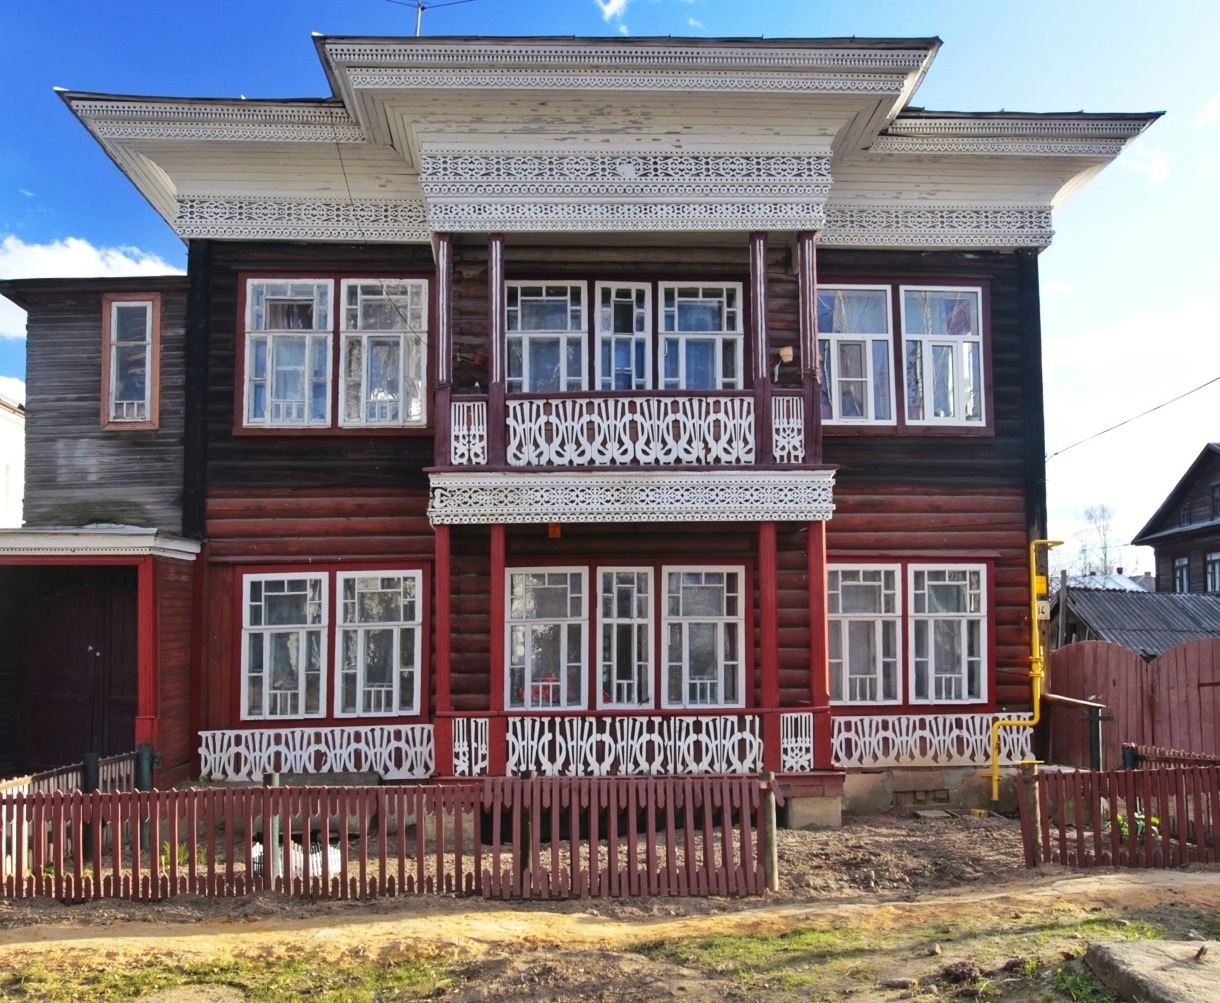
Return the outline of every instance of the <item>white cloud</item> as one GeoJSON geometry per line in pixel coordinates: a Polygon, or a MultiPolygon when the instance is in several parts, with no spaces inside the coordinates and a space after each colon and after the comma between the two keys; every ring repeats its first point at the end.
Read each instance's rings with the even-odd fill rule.
{"type": "MultiPolygon", "coordinates": [[[[84,239],[73,237],[41,244],[25,242],[15,235],[8,234],[0,238],[0,279],[52,277],[56,278],[107,277],[177,273],[181,271],[155,255],[130,247],[96,247],[84,239]]],[[[0,337],[19,338],[25,334],[25,313],[6,299],[0,298],[0,337]]]]}
{"type": "Polygon", "coordinates": [[[687,25],[694,29],[703,29],[704,25],[700,21],[693,17],[687,18],[687,25]]]}
{"type": "Polygon", "coordinates": [[[1151,183],[1160,184],[1168,179],[1170,171],[1170,158],[1167,152],[1158,148],[1136,145],[1126,151],[1118,163],[1126,169],[1146,175],[1151,183]]]}
{"type": "Polygon", "coordinates": [[[621,24],[618,28],[620,35],[629,35],[629,29],[627,25],[621,24]]]}
{"type": "Polygon", "coordinates": [[[1074,291],[1074,287],[1071,283],[1061,279],[1053,279],[1046,282],[1042,285],[1042,292],[1046,295],[1064,296],[1069,295],[1074,291]]]}
{"type": "Polygon", "coordinates": [[[14,402],[23,404],[25,401],[25,382],[17,378],[8,376],[0,376],[0,396],[14,402]]]}
{"type": "Polygon", "coordinates": [[[1220,93],[1210,98],[1206,103],[1202,111],[1196,118],[1196,123],[1202,125],[1211,123],[1220,120],[1220,93]]]}
{"type": "Polygon", "coordinates": [[[608,22],[612,19],[617,18],[621,18],[630,0],[593,0],[601,11],[604,21],[608,22]]]}

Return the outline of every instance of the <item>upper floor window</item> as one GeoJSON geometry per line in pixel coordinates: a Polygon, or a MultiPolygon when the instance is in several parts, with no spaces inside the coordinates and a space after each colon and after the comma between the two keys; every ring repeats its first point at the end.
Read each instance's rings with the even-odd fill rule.
{"type": "Polygon", "coordinates": [[[1205,553],[1205,583],[1206,591],[1210,593],[1220,593],[1220,551],[1205,553]]]}
{"type": "Polygon", "coordinates": [[[904,286],[900,288],[903,351],[906,387],[906,421],[911,424],[958,425],[982,424],[984,419],[983,346],[980,318],[981,289],[972,288],[928,287],[904,286]]]}
{"type": "Polygon", "coordinates": [[[584,340],[586,328],[583,284],[509,282],[506,287],[507,371],[507,392],[570,392],[585,390],[584,340]]]}
{"type": "Polygon", "coordinates": [[[343,297],[341,426],[420,426],[425,425],[427,284],[422,281],[378,280],[343,280],[343,297]]]}
{"type": "Polygon", "coordinates": [[[1192,507],[1190,503],[1183,505],[1179,513],[1179,522],[1180,526],[1187,526],[1192,524],[1192,507]]]}
{"type": "Polygon", "coordinates": [[[985,569],[981,566],[930,566],[912,565],[909,570],[911,673],[911,703],[944,703],[982,701],[985,694],[986,595],[984,585],[985,569]]]}
{"type": "Polygon", "coordinates": [[[1172,584],[1174,593],[1184,594],[1190,592],[1189,579],[1189,556],[1174,558],[1172,570],[1173,574],[1172,584]]]}
{"type": "Polygon", "coordinates": [[[155,429],[159,423],[160,294],[150,293],[131,296],[108,294],[103,297],[102,404],[101,420],[103,427],[155,429]]]}
{"type": "Polygon", "coordinates": [[[889,287],[832,286],[819,288],[817,298],[819,350],[822,378],[822,416],[828,422],[870,422],[889,424],[894,422],[892,363],[893,349],[889,287]]]}
{"type": "Polygon", "coordinates": [[[728,283],[714,285],[660,284],[661,310],[661,389],[700,390],[735,389],[742,387],[744,339],[741,311],[741,283],[728,283]]]}
{"type": "Polygon", "coordinates": [[[333,284],[330,280],[251,281],[247,289],[246,367],[246,425],[291,427],[330,426],[331,329],[333,284]]]}
{"type": "Polygon", "coordinates": [[[597,283],[595,293],[597,305],[596,317],[597,389],[604,391],[649,389],[652,385],[652,326],[651,287],[645,284],[625,284],[597,283]]]}
{"type": "Polygon", "coordinates": [[[1213,485],[1211,488],[1211,519],[1220,519],[1220,485],[1213,485]]]}

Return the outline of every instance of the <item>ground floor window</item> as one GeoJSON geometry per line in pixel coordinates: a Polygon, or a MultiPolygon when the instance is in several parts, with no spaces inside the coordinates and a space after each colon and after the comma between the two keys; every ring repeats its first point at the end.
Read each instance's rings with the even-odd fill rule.
{"type": "Polygon", "coordinates": [[[742,617],[741,612],[741,575],[739,571],[724,569],[666,570],[666,609],[664,623],[666,642],[666,707],[729,707],[742,705],[741,652],[742,617]]]}
{"type": "Polygon", "coordinates": [[[587,575],[584,570],[539,569],[510,572],[508,583],[508,707],[515,709],[570,709],[585,707],[583,682],[587,609],[585,600],[587,575]]]}
{"type": "Polygon", "coordinates": [[[324,705],[323,652],[325,626],[327,617],[327,582],[324,576],[309,575],[291,576],[252,575],[245,578],[245,607],[243,667],[245,701],[243,715],[250,718],[316,716],[322,714],[324,705]]]}
{"type": "Polygon", "coordinates": [[[417,714],[419,710],[421,623],[420,572],[356,572],[338,574],[340,607],[337,661],[339,680],[338,714],[346,716],[402,714],[417,714]]]}
{"type": "Polygon", "coordinates": [[[895,566],[874,566],[852,567],[832,566],[828,571],[828,596],[830,691],[831,701],[843,703],[895,703],[899,701],[899,673],[898,663],[900,616],[898,583],[901,570],[895,566]]]}
{"type": "Polygon", "coordinates": [[[911,702],[957,702],[982,700],[984,696],[984,654],[985,597],[983,589],[984,569],[976,566],[952,567],[911,566],[910,570],[911,636],[911,702]]]}

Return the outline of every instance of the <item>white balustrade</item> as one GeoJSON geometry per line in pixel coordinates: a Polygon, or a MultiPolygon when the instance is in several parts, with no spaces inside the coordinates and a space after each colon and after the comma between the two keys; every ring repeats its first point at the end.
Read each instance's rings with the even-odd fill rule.
{"type": "Polygon", "coordinates": [[[804,401],[800,396],[775,396],[772,400],[772,448],[775,461],[779,463],[803,463],[805,458],[804,401]]]}
{"type": "MultiPolygon", "coordinates": [[[[1010,715],[982,714],[926,714],[841,717],[833,717],[832,756],[835,762],[848,767],[940,766],[985,766],[991,762],[992,722],[1010,715]]],[[[1000,728],[1000,762],[1004,765],[1013,765],[1032,758],[1032,727],[1000,728]]],[[[1012,719],[1026,719],[1029,715],[1017,714],[1012,719]]]]}
{"type": "Polygon", "coordinates": [[[450,461],[454,466],[475,465],[484,465],[488,462],[487,407],[486,401],[453,401],[451,407],[450,461]]]}
{"type": "Polygon", "coordinates": [[[453,770],[455,776],[486,776],[489,768],[489,722],[487,718],[455,718],[452,723],[453,727],[453,770]]]}
{"type": "Polygon", "coordinates": [[[277,728],[212,731],[200,732],[201,776],[206,779],[230,781],[260,781],[268,773],[375,773],[387,780],[430,778],[435,769],[433,726],[421,725],[372,725],[351,727],[277,728]]]}
{"type": "Polygon", "coordinates": [[[519,717],[507,720],[507,763],[509,775],[531,770],[549,776],[753,774],[762,770],[763,745],[759,718],[755,715],[717,715],[713,716],[519,717]]]}
{"type": "Polygon", "coordinates": [[[781,772],[786,773],[807,773],[814,771],[814,717],[812,712],[789,712],[781,714],[781,772]]]}
{"type": "Polygon", "coordinates": [[[744,465],[755,462],[754,406],[752,398],[695,396],[653,397],[572,397],[510,401],[507,405],[507,463],[512,466],[657,465],[692,464],[744,465]]]}

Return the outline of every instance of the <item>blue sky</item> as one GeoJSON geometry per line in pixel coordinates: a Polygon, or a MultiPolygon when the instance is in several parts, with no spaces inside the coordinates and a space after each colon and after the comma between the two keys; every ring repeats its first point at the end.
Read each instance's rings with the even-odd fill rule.
{"type": "MultiPolygon", "coordinates": [[[[476,0],[424,12],[424,34],[688,35],[705,36],[939,36],[945,43],[913,104],[934,109],[1121,112],[1165,110],[1167,115],[1057,215],[1055,244],[1041,255],[1049,453],[1220,376],[1220,324],[1213,294],[1220,288],[1220,196],[1220,61],[1214,58],[1214,40],[1220,33],[1220,4],[1198,0],[1156,5],[1128,0],[944,0],[751,0],[476,0]]],[[[309,34],[413,34],[415,10],[386,0],[70,0],[63,4],[0,2],[0,94],[0,276],[148,273],[184,267],[185,248],[68,112],[52,89],[181,96],[316,97],[330,94],[309,34]]],[[[1049,460],[1050,532],[1073,541],[1085,506],[1107,504],[1114,510],[1114,536],[1126,542],[1142,525],[1208,440],[1220,440],[1220,382],[1168,407],[1049,460]]],[[[4,301],[0,306],[0,393],[20,396],[24,367],[23,316],[4,301]]],[[[1145,553],[1124,554],[1127,568],[1151,567],[1145,553]]]]}

